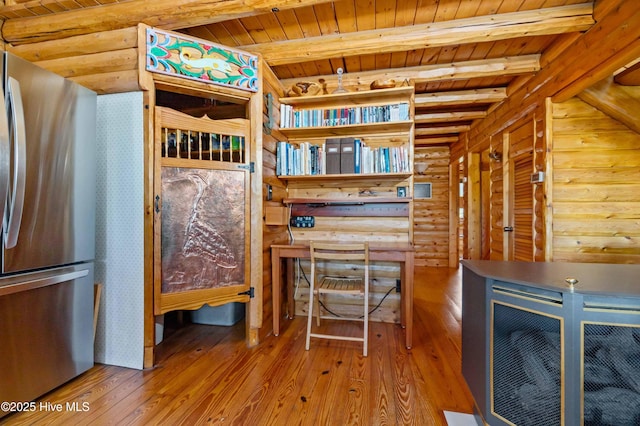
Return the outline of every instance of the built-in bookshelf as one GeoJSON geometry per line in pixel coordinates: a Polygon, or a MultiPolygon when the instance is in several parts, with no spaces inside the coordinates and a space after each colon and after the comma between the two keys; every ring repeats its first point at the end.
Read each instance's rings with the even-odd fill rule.
{"type": "Polygon", "coordinates": [[[309,142],[292,143],[281,141],[277,143],[276,172],[279,176],[319,175],[336,174],[369,174],[392,173],[409,173],[411,169],[410,154],[407,144],[396,146],[381,146],[373,147],[366,145],[360,138],[330,138],[327,142],[319,144],[313,144],[309,142]]]}
{"type": "MultiPolygon", "coordinates": [[[[297,225],[298,221],[285,220],[292,241],[366,241],[389,244],[413,243],[413,186],[414,94],[413,87],[395,88],[309,96],[281,98],[280,104],[286,105],[278,110],[289,117],[279,117],[281,140],[276,146],[276,175],[287,185],[283,205],[289,219],[301,217],[311,221],[302,226],[297,225]]],[[[375,281],[374,297],[385,298],[383,289],[395,287],[398,278],[402,276],[402,266],[393,262],[376,262],[371,264],[371,279],[375,281]]],[[[393,298],[394,292],[381,308],[393,313],[400,311],[400,305],[393,298]]],[[[349,306],[350,301],[337,299],[331,301],[334,306],[349,306]]],[[[301,258],[300,269],[308,271],[309,261],[301,258]]],[[[304,294],[300,294],[297,299],[304,302],[304,294]]]]}
{"type": "Polygon", "coordinates": [[[361,106],[318,108],[299,108],[286,104],[281,104],[280,119],[280,128],[334,127],[339,126],[382,123],[399,122],[406,122],[410,120],[409,109],[409,102],[399,102],[390,104],[361,106]]]}
{"type": "Polygon", "coordinates": [[[276,162],[276,174],[281,177],[302,176],[321,177],[334,176],[338,179],[363,175],[397,175],[403,177],[412,174],[413,154],[413,86],[396,88],[332,94],[317,96],[280,98],[280,132],[289,139],[277,143],[276,162]]]}

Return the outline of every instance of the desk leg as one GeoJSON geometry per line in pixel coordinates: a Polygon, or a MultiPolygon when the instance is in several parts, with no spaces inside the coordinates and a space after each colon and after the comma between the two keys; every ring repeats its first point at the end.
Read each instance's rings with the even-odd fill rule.
{"type": "Polygon", "coordinates": [[[405,331],[406,345],[407,349],[411,349],[412,345],[413,319],[414,277],[414,252],[406,252],[404,265],[400,267],[403,279],[403,285],[401,289],[402,305],[402,311],[401,315],[403,324],[405,331]]]}
{"type": "Polygon", "coordinates": [[[272,248],[272,304],[273,328],[273,332],[275,336],[279,335],[280,328],[281,292],[281,265],[280,250],[276,248],[272,248]]]}
{"type": "Polygon", "coordinates": [[[287,318],[292,320],[295,316],[295,309],[294,286],[295,278],[294,274],[295,264],[295,258],[287,258],[286,261],[287,276],[286,277],[287,299],[287,318]]]}

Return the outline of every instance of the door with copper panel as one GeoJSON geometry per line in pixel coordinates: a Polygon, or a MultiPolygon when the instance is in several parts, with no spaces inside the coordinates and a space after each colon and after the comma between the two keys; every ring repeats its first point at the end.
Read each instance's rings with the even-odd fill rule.
{"type": "Polygon", "coordinates": [[[250,165],[248,158],[249,122],[245,119],[214,120],[207,117],[197,118],[163,107],[156,107],[155,194],[154,247],[154,314],[158,315],[175,310],[194,310],[206,305],[214,306],[232,302],[248,302],[250,289],[249,182],[250,165]]]}

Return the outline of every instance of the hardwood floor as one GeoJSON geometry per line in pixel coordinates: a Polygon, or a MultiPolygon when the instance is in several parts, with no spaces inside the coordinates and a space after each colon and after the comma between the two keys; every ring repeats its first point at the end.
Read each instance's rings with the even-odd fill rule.
{"type": "MultiPolygon", "coordinates": [[[[285,322],[280,337],[269,336],[255,348],[245,348],[243,322],[231,327],[189,325],[179,329],[160,344],[156,368],[142,371],[100,364],[74,380],[38,399],[35,412],[16,413],[0,420],[0,424],[102,425],[117,424],[150,425],[154,424],[309,425],[446,425],[443,410],[471,413],[473,408],[471,396],[461,374],[461,271],[444,268],[416,268],[415,293],[414,348],[406,351],[402,327],[392,324],[370,323],[369,357],[363,359],[360,344],[351,342],[312,340],[310,352],[304,349],[306,318],[299,317],[285,322]],[[61,404],[61,411],[54,410],[56,404],[61,404]],[[70,410],[75,402],[77,411],[70,410]]],[[[355,324],[340,322],[337,326],[347,330],[355,324]]]]}

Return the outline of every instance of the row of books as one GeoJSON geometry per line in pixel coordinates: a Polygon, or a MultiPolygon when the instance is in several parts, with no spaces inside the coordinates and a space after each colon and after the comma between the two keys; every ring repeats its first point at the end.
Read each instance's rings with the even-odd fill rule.
{"type": "Polygon", "coordinates": [[[319,145],[306,142],[302,142],[296,145],[283,141],[277,143],[276,173],[280,176],[340,174],[396,173],[405,173],[410,171],[409,153],[406,146],[380,147],[370,147],[366,145],[358,138],[332,138],[319,145]]]}
{"type": "Polygon", "coordinates": [[[324,109],[303,109],[297,110],[293,106],[285,104],[281,104],[280,117],[280,128],[293,128],[318,127],[348,125],[402,121],[407,121],[410,119],[409,110],[409,105],[407,102],[377,106],[358,106],[346,108],[324,109]]]}

